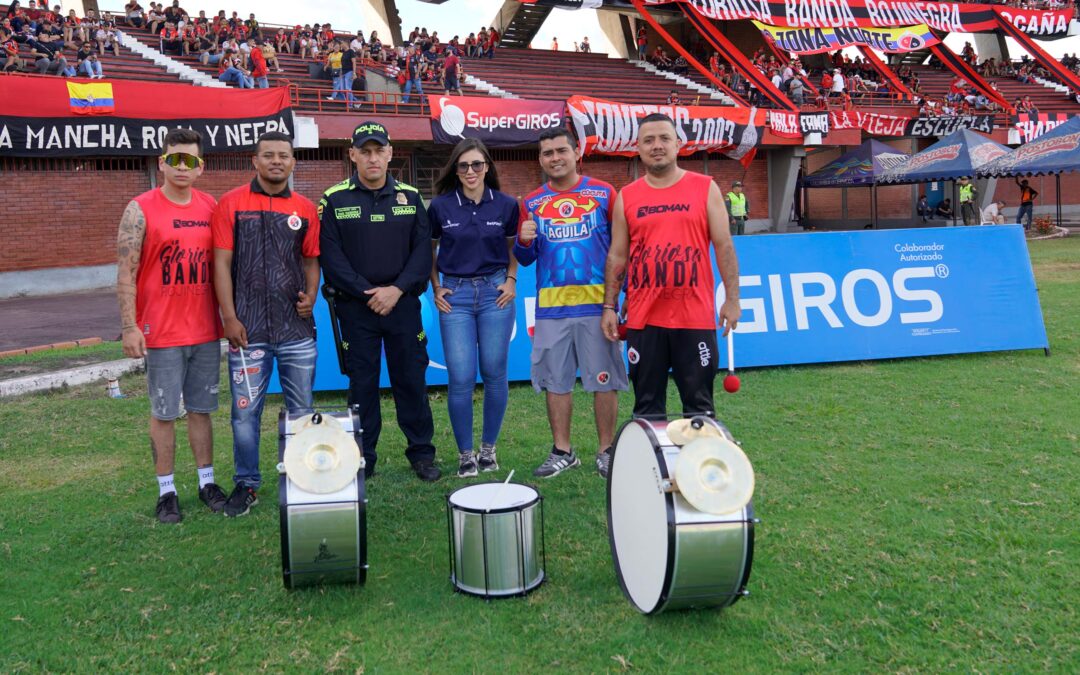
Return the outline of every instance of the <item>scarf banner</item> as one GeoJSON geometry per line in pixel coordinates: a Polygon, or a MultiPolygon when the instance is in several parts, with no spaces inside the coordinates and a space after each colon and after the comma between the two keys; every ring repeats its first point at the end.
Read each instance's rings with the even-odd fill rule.
{"type": "Polygon", "coordinates": [[[814,133],[820,133],[823,137],[829,134],[830,128],[830,116],[828,112],[818,112],[816,113],[801,113],[799,117],[799,125],[801,134],[804,136],[814,133]]]}
{"type": "Polygon", "coordinates": [[[799,54],[811,54],[835,51],[846,47],[863,46],[890,53],[900,53],[916,51],[939,42],[926,24],[904,27],[864,28],[859,27],[845,28],[791,28],[772,26],[754,20],[754,24],[764,36],[782,50],[799,54]]]}
{"type": "Polygon", "coordinates": [[[969,115],[942,117],[912,118],[908,117],[856,111],[839,111],[830,113],[831,127],[837,130],[859,128],[873,136],[895,136],[936,137],[945,136],[960,129],[966,128],[985,133],[991,133],[993,128],[993,115],[969,115]]]}
{"type": "Polygon", "coordinates": [[[1032,141],[1069,120],[1071,115],[1067,113],[1040,112],[1038,113],[1019,113],[1010,118],[1011,125],[1020,133],[1021,142],[1026,143],[1032,141]]]}
{"type": "Polygon", "coordinates": [[[433,140],[437,143],[453,145],[466,138],[479,139],[489,147],[513,147],[537,142],[539,135],[545,130],[564,126],[564,101],[556,101],[494,98],[474,96],[433,96],[428,96],[431,119],[431,129],[433,140]]]}
{"type": "Polygon", "coordinates": [[[0,156],[57,157],[161,154],[164,139],[169,130],[182,127],[197,130],[202,136],[204,154],[250,151],[261,134],[272,131],[294,135],[293,119],[287,88],[237,90],[119,80],[81,84],[58,78],[9,78],[0,78],[0,99],[5,103],[0,117],[0,156]]]}
{"type": "Polygon", "coordinates": [[[573,96],[566,101],[570,117],[577,133],[580,149],[584,155],[596,154],[630,156],[636,155],[639,120],[647,115],[659,112],[667,115],[674,120],[680,145],[679,154],[684,156],[703,151],[720,153],[749,165],[763,134],[765,115],[756,108],[730,107],[680,106],[621,103],[582,96],[573,96]]]}
{"type": "MultiPolygon", "coordinates": [[[[750,19],[770,26],[794,29],[823,28],[885,28],[926,25],[938,31],[967,33],[992,32],[999,27],[999,17],[1030,37],[1053,39],[1066,37],[1073,9],[1033,10],[1001,7],[997,5],[909,0],[642,0],[648,5],[669,5],[674,1],[691,7],[694,12],[708,19],[723,21],[750,19]]],[[[538,4],[557,6],[564,0],[539,0],[538,4]]]]}
{"type": "Polygon", "coordinates": [[[800,128],[799,113],[773,110],[768,110],[767,115],[768,125],[772,133],[777,136],[788,138],[800,138],[804,135],[800,128]]]}

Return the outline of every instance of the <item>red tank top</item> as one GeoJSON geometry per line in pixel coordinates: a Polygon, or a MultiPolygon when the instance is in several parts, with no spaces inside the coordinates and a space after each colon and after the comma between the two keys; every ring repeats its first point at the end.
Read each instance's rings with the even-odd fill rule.
{"type": "Polygon", "coordinates": [[[629,232],[629,252],[627,270],[627,326],[633,329],[641,329],[646,325],[668,328],[701,329],[716,328],[715,287],[709,250],[710,240],[707,213],[708,193],[712,179],[708,176],[688,171],[675,185],[661,189],[651,187],[643,177],[625,187],[622,192],[622,204],[629,232]]]}
{"type": "Polygon", "coordinates": [[[192,188],[190,202],[184,206],[172,203],[158,187],[135,198],[145,216],[146,228],[137,277],[136,320],[145,337],[147,348],[160,348],[200,344],[220,338],[222,333],[217,303],[212,284],[213,271],[211,218],[216,202],[212,196],[192,188]]]}

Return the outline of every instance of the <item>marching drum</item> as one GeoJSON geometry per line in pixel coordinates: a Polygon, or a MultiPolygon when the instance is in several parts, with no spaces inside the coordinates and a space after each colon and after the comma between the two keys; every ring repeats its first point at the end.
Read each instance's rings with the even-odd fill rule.
{"type": "Polygon", "coordinates": [[[539,586],[545,579],[546,557],[543,530],[543,499],[533,487],[517,483],[492,482],[465,486],[448,495],[447,502],[451,582],[457,591],[490,599],[525,595],[539,586]]]}
{"type": "Polygon", "coordinates": [[[608,519],[611,550],[621,588],[632,604],[645,614],[692,607],[727,607],[745,595],[752,564],[754,523],[752,503],[753,471],[748,460],[724,426],[705,416],[669,423],[632,419],[620,429],[611,458],[608,485],[608,519]]]}
{"type": "Polygon", "coordinates": [[[363,471],[364,461],[360,452],[360,428],[357,410],[341,413],[318,413],[292,418],[283,409],[279,415],[279,505],[283,582],[287,588],[324,584],[364,584],[367,566],[365,483],[363,471]]]}

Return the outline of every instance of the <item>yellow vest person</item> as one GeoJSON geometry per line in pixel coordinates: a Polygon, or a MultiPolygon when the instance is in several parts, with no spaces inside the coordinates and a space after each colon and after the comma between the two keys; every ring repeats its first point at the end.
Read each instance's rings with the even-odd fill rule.
{"type": "Polygon", "coordinates": [[[743,189],[741,181],[734,181],[732,184],[732,190],[725,195],[725,203],[728,211],[730,231],[732,235],[740,235],[744,234],[745,224],[748,212],[748,201],[743,189]]]}
{"type": "Polygon", "coordinates": [[[979,215],[976,208],[977,188],[970,181],[968,177],[963,177],[958,180],[959,197],[961,209],[961,215],[965,226],[979,224],[979,215]]]}

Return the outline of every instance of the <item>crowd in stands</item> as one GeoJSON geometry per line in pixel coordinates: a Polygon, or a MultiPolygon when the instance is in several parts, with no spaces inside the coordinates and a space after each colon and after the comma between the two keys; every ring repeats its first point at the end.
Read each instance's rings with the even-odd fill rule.
{"type": "Polygon", "coordinates": [[[119,54],[119,41],[114,20],[107,12],[100,16],[93,10],[87,10],[85,17],[78,17],[74,9],[64,15],[59,4],[50,10],[46,2],[37,3],[32,0],[24,8],[19,0],[13,0],[6,11],[0,26],[0,47],[3,51],[3,72],[35,72],[39,74],[53,74],[63,77],[83,76],[101,79],[104,75],[100,57],[109,52],[119,54]]]}

